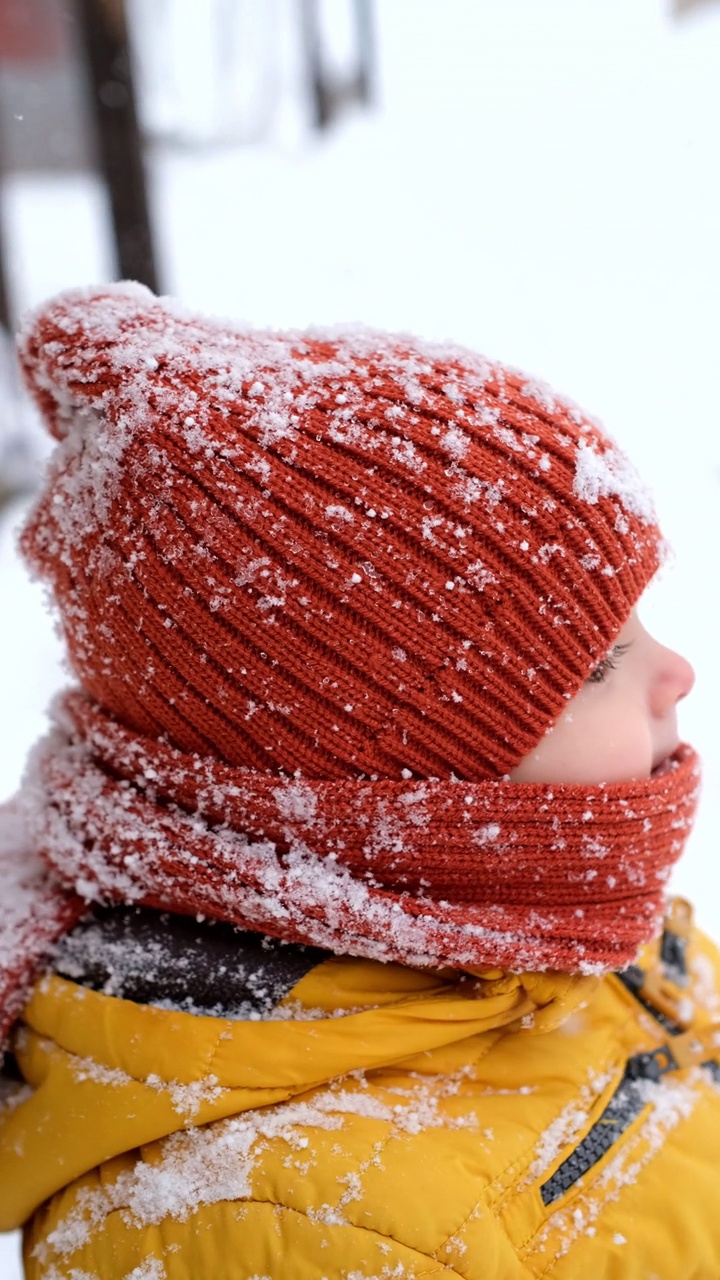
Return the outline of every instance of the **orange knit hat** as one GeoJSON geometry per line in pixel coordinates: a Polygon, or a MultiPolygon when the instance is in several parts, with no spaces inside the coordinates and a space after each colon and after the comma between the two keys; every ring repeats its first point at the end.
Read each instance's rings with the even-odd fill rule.
{"type": "Polygon", "coordinates": [[[658,564],[660,540],[651,504],[629,463],[592,420],[523,375],[454,347],[355,329],[300,333],[255,332],[195,317],[135,284],[68,293],[27,320],[20,338],[20,357],[29,386],[60,445],[22,543],[30,562],[53,587],[74,669],[83,687],[108,715],[133,732],[230,765],[315,778],[503,777],[536,744],[609,647],[658,564]]]}

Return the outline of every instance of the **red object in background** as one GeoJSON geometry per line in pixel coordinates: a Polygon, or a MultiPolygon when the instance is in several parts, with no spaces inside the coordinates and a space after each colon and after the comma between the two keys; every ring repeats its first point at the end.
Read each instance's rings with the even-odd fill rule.
{"type": "Polygon", "coordinates": [[[59,0],[0,0],[0,63],[20,64],[25,63],[47,63],[57,61],[64,53],[67,45],[66,28],[59,0]]]}

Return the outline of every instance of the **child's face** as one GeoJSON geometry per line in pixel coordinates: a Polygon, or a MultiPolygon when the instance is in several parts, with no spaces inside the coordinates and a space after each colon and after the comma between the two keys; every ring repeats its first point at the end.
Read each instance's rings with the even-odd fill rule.
{"type": "Polygon", "coordinates": [[[660,644],[646,631],[634,610],[607,656],[540,742],[510,775],[513,781],[591,784],[620,782],[647,778],[678,746],[677,703],[690,692],[694,681],[694,671],[686,659],[660,644]]]}

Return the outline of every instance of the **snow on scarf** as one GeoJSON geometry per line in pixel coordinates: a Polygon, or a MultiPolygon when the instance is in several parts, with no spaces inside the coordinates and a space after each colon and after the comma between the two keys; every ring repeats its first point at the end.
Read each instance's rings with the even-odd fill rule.
{"type": "Polygon", "coordinates": [[[0,926],[0,995],[3,1031],[17,1013],[48,948],[95,902],[136,903],[185,914],[202,914],[285,939],[355,955],[418,966],[595,972],[624,967],[659,926],[665,882],[687,839],[697,800],[699,766],[695,751],[682,745],[664,768],[649,779],[612,785],[520,784],[504,781],[312,781],[234,768],[129,733],[100,712],[82,692],[72,692],[55,704],[55,727],[34,751],[20,798],[28,833],[47,871],[42,872],[16,837],[17,858],[5,857],[0,926]]]}

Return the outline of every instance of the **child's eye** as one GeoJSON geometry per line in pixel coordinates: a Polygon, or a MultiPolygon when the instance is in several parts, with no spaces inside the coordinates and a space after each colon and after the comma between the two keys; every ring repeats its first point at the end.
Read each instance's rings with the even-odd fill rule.
{"type": "Polygon", "coordinates": [[[601,683],[606,680],[610,672],[616,668],[617,662],[630,647],[630,642],[623,644],[614,645],[587,678],[585,683],[601,683]]]}
{"type": "Polygon", "coordinates": [[[602,659],[598,665],[590,674],[586,679],[586,683],[601,683],[605,681],[610,671],[615,669],[615,663],[611,654],[602,659]]]}

